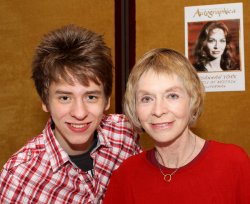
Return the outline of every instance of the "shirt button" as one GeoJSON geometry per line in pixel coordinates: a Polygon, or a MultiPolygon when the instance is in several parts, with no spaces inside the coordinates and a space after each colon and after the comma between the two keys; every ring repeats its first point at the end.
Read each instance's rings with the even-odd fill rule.
{"type": "Polygon", "coordinates": [[[31,158],[31,153],[32,155],[31,150],[29,150],[27,154],[28,156],[28,160],[32,159],[31,158]]]}

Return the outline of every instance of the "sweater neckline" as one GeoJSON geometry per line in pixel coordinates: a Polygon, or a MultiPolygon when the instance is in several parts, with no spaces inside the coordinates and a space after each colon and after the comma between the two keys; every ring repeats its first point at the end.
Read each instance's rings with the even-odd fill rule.
{"type": "MultiPolygon", "coordinates": [[[[158,162],[155,156],[155,148],[153,148],[149,150],[146,153],[146,158],[152,165],[158,169],[159,167],[159,166],[163,169],[167,171],[169,170],[172,171],[176,168],[169,168],[162,165],[158,162]]],[[[185,165],[179,168],[180,169],[182,169],[190,166],[191,165],[202,156],[210,144],[212,142],[208,140],[206,140],[204,145],[198,155],[191,161],[185,165]]]]}

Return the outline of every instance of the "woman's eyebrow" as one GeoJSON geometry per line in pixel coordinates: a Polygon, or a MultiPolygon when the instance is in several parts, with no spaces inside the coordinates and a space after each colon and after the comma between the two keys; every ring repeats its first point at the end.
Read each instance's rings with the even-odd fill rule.
{"type": "MultiPolygon", "coordinates": [[[[179,91],[183,91],[183,88],[182,88],[178,86],[175,86],[167,88],[164,92],[168,92],[179,91]]],[[[152,91],[144,89],[140,89],[142,90],[137,90],[136,94],[137,93],[142,94],[150,94],[152,91]]]]}

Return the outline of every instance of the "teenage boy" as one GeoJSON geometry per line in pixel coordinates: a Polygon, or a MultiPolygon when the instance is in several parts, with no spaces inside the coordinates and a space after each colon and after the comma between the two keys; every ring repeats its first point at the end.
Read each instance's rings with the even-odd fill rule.
{"type": "Polygon", "coordinates": [[[29,142],[9,159],[2,169],[0,176],[0,203],[70,203],[101,203],[112,172],[126,159],[130,156],[140,152],[137,135],[133,130],[127,119],[122,115],[115,114],[105,115],[104,112],[109,109],[112,86],[112,70],[113,66],[110,51],[104,42],[102,36],[84,28],[73,25],[68,25],[45,35],[35,53],[32,66],[32,76],[38,93],[42,101],[43,110],[50,113],[50,118],[42,133],[29,142]]]}

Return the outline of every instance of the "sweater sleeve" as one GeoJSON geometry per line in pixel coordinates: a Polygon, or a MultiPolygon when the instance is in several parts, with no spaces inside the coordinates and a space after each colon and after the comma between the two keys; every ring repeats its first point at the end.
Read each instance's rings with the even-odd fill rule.
{"type": "Polygon", "coordinates": [[[237,191],[238,189],[238,194],[239,202],[236,203],[245,204],[249,204],[250,202],[250,160],[246,152],[245,153],[243,149],[240,156],[239,154],[238,156],[239,160],[239,183],[237,191]]]}

